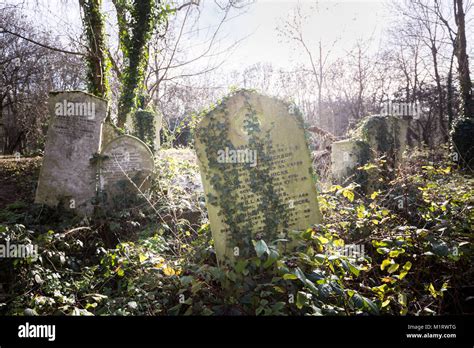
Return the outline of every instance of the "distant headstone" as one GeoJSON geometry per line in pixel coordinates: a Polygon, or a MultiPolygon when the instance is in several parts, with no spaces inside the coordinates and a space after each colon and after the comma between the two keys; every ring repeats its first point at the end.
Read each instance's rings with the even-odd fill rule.
{"type": "Polygon", "coordinates": [[[355,174],[357,168],[366,164],[371,157],[370,147],[367,142],[355,139],[345,139],[332,143],[331,154],[331,170],[333,179],[338,183],[344,183],[344,180],[355,174]]]}
{"type": "Polygon", "coordinates": [[[107,101],[90,94],[78,91],[69,92],[52,92],[48,101],[51,118],[46,140],[45,151],[37,188],[35,202],[55,206],[61,204],[83,215],[90,215],[93,210],[93,201],[96,195],[96,167],[93,160],[94,154],[98,154],[100,150],[102,121],[106,118],[107,106],[107,101]]]}
{"type": "Polygon", "coordinates": [[[331,167],[332,177],[335,183],[343,183],[348,179],[358,182],[367,193],[377,189],[377,177],[373,176],[370,172],[363,172],[357,169],[375,159],[375,157],[384,155],[389,167],[394,168],[402,161],[403,153],[407,146],[409,120],[389,115],[372,115],[364,119],[356,130],[352,133],[350,138],[332,143],[331,156],[331,167]]]}
{"type": "Polygon", "coordinates": [[[195,143],[206,199],[208,214],[218,260],[222,262],[252,255],[252,241],[262,238],[268,243],[280,238],[286,238],[290,230],[303,230],[321,221],[314,178],[312,172],[311,159],[305,136],[303,121],[295,108],[278,100],[248,91],[240,91],[225,100],[206,115],[197,127],[195,143]]]}
{"type": "Polygon", "coordinates": [[[114,139],[104,146],[101,153],[100,168],[100,190],[106,205],[111,208],[122,208],[133,202],[134,198],[147,191],[150,187],[154,164],[153,154],[146,144],[137,138],[129,135],[124,135],[114,139]]]}
{"type": "Polygon", "coordinates": [[[125,127],[129,132],[146,143],[150,148],[152,152],[156,152],[161,147],[160,134],[162,126],[162,114],[149,110],[142,110],[140,109],[135,112],[128,115],[126,120],[125,127]]]}
{"type": "Polygon", "coordinates": [[[385,153],[393,163],[399,163],[402,159],[403,152],[406,149],[408,136],[407,136],[409,125],[409,119],[393,116],[372,115],[364,119],[356,133],[361,139],[367,142],[372,150],[380,155],[385,153]]]}

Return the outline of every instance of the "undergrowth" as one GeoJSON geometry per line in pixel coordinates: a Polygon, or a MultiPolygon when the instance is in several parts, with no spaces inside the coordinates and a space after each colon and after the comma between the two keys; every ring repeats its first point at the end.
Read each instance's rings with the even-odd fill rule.
{"type": "Polygon", "coordinates": [[[146,206],[132,211],[116,212],[112,217],[85,221],[55,210],[17,202],[0,211],[0,216],[6,217],[0,224],[0,245],[22,244],[37,247],[38,258],[0,259],[0,313],[12,315],[272,315],[350,315],[407,314],[422,315],[474,313],[472,296],[474,274],[472,241],[474,226],[474,178],[460,171],[442,156],[433,161],[426,153],[414,151],[397,173],[395,180],[384,179],[394,175],[384,175],[380,160],[361,168],[362,171],[379,171],[380,183],[377,191],[364,195],[354,183],[344,187],[333,186],[319,196],[324,224],[309,226],[306,231],[293,231],[290,235],[296,247],[282,254],[281,245],[287,241],[258,238],[254,239],[251,257],[239,260],[235,265],[217,265],[209,226],[200,213],[192,223],[184,218],[186,211],[203,212],[203,200],[195,189],[179,191],[176,187],[181,172],[191,175],[197,168],[188,165],[182,170],[179,163],[161,161],[161,167],[168,165],[155,184],[152,209],[146,206]]]}

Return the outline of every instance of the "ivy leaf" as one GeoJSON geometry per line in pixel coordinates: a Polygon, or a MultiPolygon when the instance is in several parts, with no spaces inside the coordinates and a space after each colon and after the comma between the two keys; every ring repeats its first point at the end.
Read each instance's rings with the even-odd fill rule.
{"type": "Polygon", "coordinates": [[[238,273],[242,273],[246,267],[248,263],[248,260],[242,259],[238,261],[235,266],[235,271],[238,273]]]}
{"type": "Polygon", "coordinates": [[[374,191],[371,195],[370,197],[372,200],[376,198],[380,193],[380,191],[374,191]]]}
{"type": "Polygon", "coordinates": [[[271,253],[267,245],[264,240],[260,240],[256,242],[255,242],[254,246],[257,256],[260,257],[266,253],[267,254],[271,253]]]}
{"type": "Polygon", "coordinates": [[[400,293],[398,296],[398,302],[404,307],[408,306],[407,305],[407,295],[403,293],[400,293]]]}
{"type": "Polygon", "coordinates": [[[405,250],[402,248],[398,248],[394,250],[391,250],[389,253],[389,255],[390,257],[395,258],[399,256],[401,254],[405,253],[405,250]]]}
{"type": "Polygon", "coordinates": [[[263,267],[266,268],[270,267],[271,265],[275,263],[275,262],[278,258],[279,254],[278,251],[271,249],[268,250],[270,251],[267,260],[264,262],[263,267]]]}
{"type": "Polygon", "coordinates": [[[373,314],[379,314],[379,309],[373,301],[367,298],[363,297],[365,303],[369,309],[373,314]]]}
{"type": "Polygon", "coordinates": [[[288,273],[283,275],[283,279],[288,280],[295,280],[299,278],[294,274],[288,273]]]}
{"type": "Polygon", "coordinates": [[[351,190],[347,189],[344,189],[342,192],[343,196],[347,198],[350,202],[353,202],[354,200],[355,195],[354,194],[351,190]]]}
{"type": "Polygon", "coordinates": [[[140,253],[139,256],[139,262],[142,263],[148,259],[148,256],[144,254],[140,253]]]}
{"type": "Polygon", "coordinates": [[[300,291],[298,291],[296,301],[296,305],[298,309],[300,309],[306,304],[307,296],[306,294],[300,291]]]}
{"type": "Polygon", "coordinates": [[[391,264],[391,260],[389,259],[384,259],[382,262],[381,266],[380,264],[380,269],[383,271],[385,268],[391,264]]]}
{"type": "Polygon", "coordinates": [[[413,264],[409,261],[408,261],[404,264],[403,269],[404,270],[408,272],[411,269],[412,265],[413,264]]]}
{"type": "Polygon", "coordinates": [[[399,267],[399,264],[395,263],[393,264],[389,267],[387,271],[389,272],[387,273],[391,273],[390,274],[395,272],[399,267]]]}
{"type": "Polygon", "coordinates": [[[353,265],[349,262],[347,262],[348,265],[351,272],[357,277],[359,276],[360,272],[360,271],[357,267],[353,265]]]}

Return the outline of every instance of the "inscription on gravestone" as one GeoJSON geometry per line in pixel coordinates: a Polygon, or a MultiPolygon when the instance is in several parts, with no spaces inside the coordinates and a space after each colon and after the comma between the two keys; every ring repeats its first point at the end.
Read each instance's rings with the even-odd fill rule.
{"type": "Polygon", "coordinates": [[[232,260],[250,255],[252,247],[251,242],[258,234],[268,242],[284,237],[292,230],[305,230],[311,225],[321,221],[309,150],[307,146],[303,122],[301,117],[293,107],[278,100],[248,91],[240,91],[225,100],[206,115],[197,127],[195,143],[206,199],[208,212],[217,255],[220,261],[227,259],[232,260]]]}
{"type": "Polygon", "coordinates": [[[130,203],[130,199],[138,194],[143,193],[150,187],[154,164],[153,154],[146,144],[137,138],[129,135],[124,135],[114,139],[104,146],[101,155],[102,159],[100,169],[100,188],[106,204],[110,207],[123,207],[130,203]]]}
{"type": "Polygon", "coordinates": [[[96,193],[96,169],[94,164],[90,161],[94,154],[100,152],[101,133],[102,123],[106,116],[107,108],[107,101],[90,94],[78,91],[69,92],[51,92],[48,103],[51,120],[46,139],[45,151],[36,193],[35,202],[55,206],[62,202],[67,208],[75,209],[79,214],[90,215],[94,209],[92,203],[96,193]]]}

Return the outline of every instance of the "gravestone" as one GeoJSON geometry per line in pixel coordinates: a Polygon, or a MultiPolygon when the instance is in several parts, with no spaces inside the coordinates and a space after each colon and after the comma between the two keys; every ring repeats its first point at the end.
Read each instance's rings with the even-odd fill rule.
{"type": "Polygon", "coordinates": [[[151,148],[152,152],[155,152],[160,149],[161,145],[160,134],[162,127],[162,114],[149,110],[143,110],[139,109],[134,113],[130,113],[127,117],[126,121],[125,126],[129,133],[137,137],[143,141],[151,148]]]}
{"type": "Polygon", "coordinates": [[[403,153],[407,146],[408,135],[409,119],[388,115],[373,115],[365,118],[359,128],[356,130],[355,135],[356,136],[367,142],[372,150],[379,154],[386,154],[394,163],[399,163],[402,159],[403,153]]]}
{"type": "Polygon", "coordinates": [[[407,147],[409,120],[389,115],[382,116],[378,115],[374,115],[366,117],[352,134],[350,138],[332,143],[331,154],[331,167],[332,177],[336,183],[343,184],[346,179],[354,180],[359,183],[366,192],[371,192],[377,188],[377,177],[371,177],[371,172],[363,172],[357,169],[372,160],[377,156],[385,155],[387,163],[390,168],[394,168],[401,163],[403,157],[403,153],[407,147]]]}
{"type": "Polygon", "coordinates": [[[146,144],[139,139],[129,135],[123,135],[114,139],[104,146],[101,155],[99,177],[101,195],[106,206],[110,208],[124,208],[134,202],[134,198],[139,196],[148,190],[151,184],[151,178],[154,167],[154,159],[151,151],[146,144]]]}
{"type": "Polygon", "coordinates": [[[45,150],[36,193],[35,202],[52,206],[62,204],[67,208],[72,209],[82,215],[90,215],[93,210],[93,201],[96,195],[96,167],[93,160],[94,154],[98,154],[100,150],[102,124],[106,116],[107,104],[105,100],[84,92],[76,91],[68,92],[51,92],[48,103],[51,120],[46,139],[45,150]]]}
{"type": "Polygon", "coordinates": [[[358,167],[365,165],[370,158],[371,155],[368,143],[357,139],[345,139],[332,143],[331,152],[331,170],[333,179],[338,183],[344,183],[344,180],[355,174],[358,167]]]}
{"type": "Polygon", "coordinates": [[[292,230],[303,230],[321,221],[314,178],[312,171],[311,159],[306,140],[302,117],[294,107],[279,100],[245,90],[238,92],[227,98],[213,110],[206,114],[196,129],[195,145],[205,194],[207,208],[216,251],[219,262],[253,255],[252,241],[261,238],[270,243],[280,238],[288,238],[288,233],[292,230]]]}

